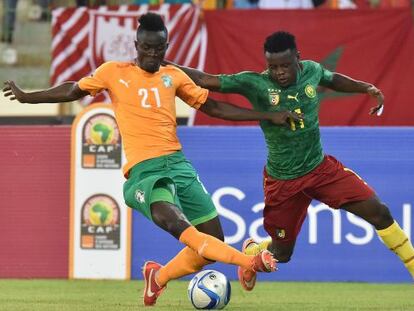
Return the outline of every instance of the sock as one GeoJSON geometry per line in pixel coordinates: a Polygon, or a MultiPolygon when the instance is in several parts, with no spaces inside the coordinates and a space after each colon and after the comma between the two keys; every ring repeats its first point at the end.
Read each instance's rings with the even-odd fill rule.
{"type": "Polygon", "coordinates": [[[400,227],[396,221],[392,225],[387,228],[381,230],[377,230],[377,233],[381,238],[384,243],[391,251],[395,252],[404,264],[411,275],[414,279],[414,249],[411,243],[408,238],[404,232],[400,227]]]}
{"type": "Polygon", "coordinates": [[[210,260],[237,265],[250,270],[252,269],[253,261],[254,256],[246,255],[216,238],[198,231],[194,226],[190,226],[182,233],[179,239],[180,241],[188,246],[201,256],[210,260]]]}
{"type": "Polygon", "coordinates": [[[267,250],[272,241],[270,238],[259,243],[253,243],[246,248],[245,250],[245,254],[250,255],[256,255],[260,252],[264,250],[267,250]]]}
{"type": "Polygon", "coordinates": [[[193,250],[188,247],[186,247],[182,250],[172,259],[164,266],[159,270],[156,276],[156,281],[158,285],[162,286],[166,285],[168,281],[179,278],[192,273],[199,271],[206,265],[212,263],[199,255],[193,250]]]}

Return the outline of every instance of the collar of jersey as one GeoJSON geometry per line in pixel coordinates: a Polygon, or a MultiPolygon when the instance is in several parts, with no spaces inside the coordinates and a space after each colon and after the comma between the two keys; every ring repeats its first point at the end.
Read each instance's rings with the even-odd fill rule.
{"type": "Polygon", "coordinates": [[[160,69],[157,72],[153,73],[148,72],[144,70],[140,67],[139,66],[138,64],[133,64],[134,68],[135,66],[137,70],[138,71],[143,75],[147,77],[153,77],[158,74],[160,73],[162,67],[160,65],[160,69]]]}
{"type": "Polygon", "coordinates": [[[303,69],[299,66],[299,71],[298,69],[296,79],[296,83],[297,85],[302,75],[302,73],[303,69]]]}

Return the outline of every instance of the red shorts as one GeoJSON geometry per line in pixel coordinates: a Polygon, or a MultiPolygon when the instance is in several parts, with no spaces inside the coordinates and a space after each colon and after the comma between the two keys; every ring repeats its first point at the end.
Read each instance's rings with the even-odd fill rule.
{"type": "Polygon", "coordinates": [[[298,178],[289,180],[280,180],[268,176],[266,170],[264,172],[264,182],[265,206],[263,214],[264,216],[264,227],[268,234],[275,240],[282,242],[288,242],[295,241],[307,214],[307,209],[313,198],[331,207],[336,209],[346,203],[351,202],[367,200],[375,195],[374,190],[356,174],[351,170],[344,167],[342,163],[332,156],[327,155],[319,166],[307,174],[298,178]]]}

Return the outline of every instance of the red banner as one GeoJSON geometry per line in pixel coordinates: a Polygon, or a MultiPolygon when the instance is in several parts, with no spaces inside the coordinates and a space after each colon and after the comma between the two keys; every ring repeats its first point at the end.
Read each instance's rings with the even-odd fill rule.
{"type": "MultiPolygon", "coordinates": [[[[414,71],[414,27],[410,9],[370,10],[216,10],[204,12],[205,24],[200,18],[200,11],[192,5],[163,5],[158,7],[136,6],[102,7],[96,10],[83,8],[73,9],[58,9],[53,11],[51,83],[56,84],[69,80],[77,80],[89,74],[105,60],[132,60],[135,56],[133,42],[138,17],[150,9],[162,15],[170,32],[170,45],[167,58],[181,64],[200,68],[212,73],[233,73],[246,70],[264,71],[263,43],[267,35],[278,30],[286,30],[295,34],[302,59],[312,59],[323,63],[330,69],[373,83],[383,90],[386,100],[385,112],[380,118],[368,116],[369,107],[375,104],[374,100],[365,95],[340,94],[328,91],[322,93],[323,103],[320,115],[322,125],[414,125],[414,110],[410,109],[411,87],[414,81],[410,73],[414,71]]],[[[207,117],[201,113],[196,113],[194,124],[233,124],[228,122],[207,117]]],[[[251,107],[244,98],[236,95],[212,95],[243,106],[251,107]]],[[[103,97],[95,100],[104,101],[103,97]]]]}
{"type": "Polygon", "coordinates": [[[70,126],[0,126],[0,163],[2,163],[0,177],[0,226],[1,230],[0,239],[0,278],[67,278],[68,274],[69,229],[70,147],[70,126]]]}
{"type": "MultiPolygon", "coordinates": [[[[296,35],[298,48],[302,59],[311,59],[323,63],[330,69],[374,84],[383,90],[386,98],[385,110],[381,117],[368,116],[369,109],[376,101],[366,95],[354,95],[326,92],[322,93],[323,101],[320,116],[322,125],[414,125],[414,112],[412,108],[414,60],[414,27],[410,9],[393,9],[391,10],[229,10],[225,11],[221,10],[204,12],[208,33],[208,44],[205,71],[212,73],[233,73],[246,70],[261,71],[265,69],[263,53],[263,44],[267,35],[279,30],[286,30],[296,35]]],[[[238,124],[210,118],[201,113],[196,113],[195,124],[238,124]]],[[[251,107],[244,98],[234,95],[213,95],[216,97],[248,107],[251,107]]]]}

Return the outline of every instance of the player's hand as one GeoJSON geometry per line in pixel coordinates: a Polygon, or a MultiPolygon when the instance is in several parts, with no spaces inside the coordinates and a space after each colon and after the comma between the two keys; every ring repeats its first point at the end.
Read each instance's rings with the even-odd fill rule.
{"type": "Polygon", "coordinates": [[[15,81],[8,81],[4,82],[3,92],[4,96],[9,98],[11,100],[17,100],[22,103],[25,103],[25,97],[26,93],[19,88],[14,82],[15,81]]]}
{"type": "Polygon", "coordinates": [[[290,124],[291,120],[296,121],[300,121],[304,119],[304,115],[303,113],[299,113],[288,111],[281,111],[279,112],[271,112],[270,115],[269,119],[273,124],[277,125],[281,125],[290,126],[290,124]]]}
{"type": "Polygon", "coordinates": [[[377,114],[377,116],[380,116],[382,114],[384,107],[384,96],[380,90],[373,85],[372,85],[367,89],[367,93],[371,96],[375,97],[377,100],[377,106],[371,108],[369,113],[370,115],[377,114]]]}

